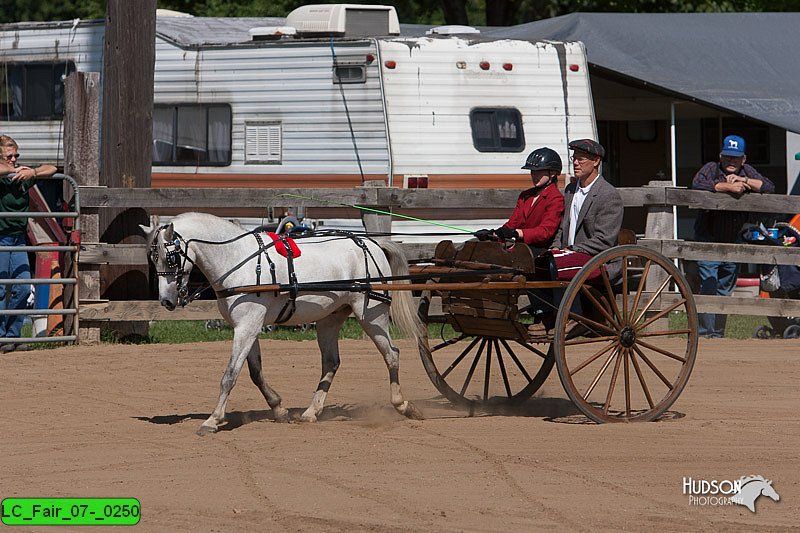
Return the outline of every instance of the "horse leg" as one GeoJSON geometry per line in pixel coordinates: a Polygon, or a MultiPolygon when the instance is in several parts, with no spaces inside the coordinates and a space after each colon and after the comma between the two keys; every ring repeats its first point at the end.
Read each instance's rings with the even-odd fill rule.
{"type": "Polygon", "coordinates": [[[309,406],[301,416],[300,420],[306,422],[315,422],[318,416],[323,410],[326,397],[340,363],[338,340],[339,331],[352,309],[346,307],[316,322],[317,341],[320,349],[322,362],[321,367],[321,377],[311,402],[309,406]]]}
{"type": "Polygon", "coordinates": [[[227,401],[231,391],[234,386],[253,344],[257,339],[261,324],[249,322],[245,324],[237,325],[234,329],[234,336],[230,360],[221,380],[218,402],[210,417],[201,425],[197,433],[202,436],[217,431],[224,420],[227,401]]]}
{"type": "Polygon", "coordinates": [[[264,378],[262,370],[261,355],[259,342],[256,340],[253,344],[247,357],[248,367],[251,379],[261,392],[273,412],[273,415],[276,422],[289,422],[288,410],[281,406],[281,396],[269,386],[264,378]]]}
{"type": "Polygon", "coordinates": [[[365,332],[372,340],[383,356],[389,373],[390,385],[390,400],[397,412],[411,419],[419,420],[424,419],[423,414],[411,402],[404,399],[399,384],[399,350],[392,342],[389,332],[389,318],[385,303],[368,309],[362,318],[357,311],[356,316],[365,332]]]}

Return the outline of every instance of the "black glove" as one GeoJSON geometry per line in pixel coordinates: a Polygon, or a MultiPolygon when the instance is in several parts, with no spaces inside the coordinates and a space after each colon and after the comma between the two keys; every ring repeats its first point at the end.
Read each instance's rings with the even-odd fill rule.
{"type": "Polygon", "coordinates": [[[477,231],[473,234],[477,237],[478,240],[483,241],[491,240],[493,236],[493,231],[488,229],[482,229],[477,231]]]}
{"type": "Polygon", "coordinates": [[[517,237],[518,235],[516,230],[503,226],[493,231],[501,240],[510,240],[517,237]]]}

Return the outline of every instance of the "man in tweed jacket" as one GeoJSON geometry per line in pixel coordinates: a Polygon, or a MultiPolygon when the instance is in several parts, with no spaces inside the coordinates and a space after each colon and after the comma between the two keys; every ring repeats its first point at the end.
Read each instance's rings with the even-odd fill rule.
{"type": "MultiPolygon", "coordinates": [[[[623,215],[623,204],[617,189],[605,180],[600,173],[600,165],[605,153],[603,146],[589,138],[570,142],[568,147],[575,152],[572,158],[576,180],[564,189],[565,211],[563,219],[554,239],[553,251],[559,271],[559,278],[571,279],[591,257],[618,244],[618,236],[621,228],[623,215]],[[564,251],[577,252],[572,254],[564,254],[564,251]],[[564,261],[559,261],[560,254],[564,257],[564,261]]],[[[611,267],[609,274],[613,278],[620,273],[617,269],[611,267]]]]}
{"type": "MultiPolygon", "coordinates": [[[[572,158],[576,181],[566,187],[564,192],[565,212],[550,251],[552,259],[550,266],[558,280],[571,280],[593,256],[607,249],[617,245],[623,217],[623,203],[617,190],[600,175],[600,165],[605,153],[603,146],[590,138],[569,142],[569,148],[575,152],[572,158]]],[[[529,334],[536,336],[549,334],[555,324],[555,314],[552,310],[542,315],[540,321],[528,327],[529,334]]],[[[621,261],[607,263],[607,272],[613,281],[621,274],[621,261]]],[[[561,294],[555,290],[550,303],[550,309],[557,309],[561,294]]],[[[546,303],[548,298],[542,298],[546,303]]]]}

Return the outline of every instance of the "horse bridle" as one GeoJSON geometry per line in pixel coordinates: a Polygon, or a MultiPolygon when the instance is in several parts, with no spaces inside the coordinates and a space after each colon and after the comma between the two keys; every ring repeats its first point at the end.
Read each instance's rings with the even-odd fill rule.
{"type": "MultiPolygon", "coordinates": [[[[156,270],[156,276],[174,276],[178,287],[178,304],[183,307],[189,303],[190,299],[188,295],[188,279],[185,267],[187,261],[194,263],[188,256],[188,241],[185,241],[178,233],[173,231],[174,239],[170,242],[164,241],[165,264],[167,268],[172,270],[160,271],[156,270]]],[[[157,229],[151,243],[150,258],[154,265],[158,264],[159,253],[158,246],[158,236],[161,231],[167,228],[167,224],[157,229]]]]}

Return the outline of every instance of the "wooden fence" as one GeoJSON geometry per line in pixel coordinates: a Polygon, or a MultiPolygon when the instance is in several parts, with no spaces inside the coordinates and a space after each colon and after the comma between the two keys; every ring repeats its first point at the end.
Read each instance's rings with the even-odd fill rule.
{"type": "MultiPolygon", "coordinates": [[[[520,191],[483,189],[475,190],[402,189],[371,187],[348,189],[122,189],[99,187],[80,187],[82,207],[90,212],[97,209],[135,206],[153,210],[185,211],[215,209],[225,207],[256,208],[293,206],[311,208],[330,208],[332,204],[352,204],[384,210],[437,210],[454,209],[476,211],[475,206],[486,206],[511,212],[520,191]]],[[[671,258],[686,260],[723,260],[744,263],[800,264],[800,248],[773,247],[745,244],[698,243],[673,239],[673,206],[766,213],[800,213],[800,196],[750,194],[738,199],[725,194],[689,190],[665,186],[668,182],[653,182],[649,187],[618,189],[626,207],[645,207],[648,213],[645,237],[639,243],[654,249],[671,258]]],[[[197,300],[185,308],[168,312],[155,301],[102,301],[80,302],[80,316],[83,325],[105,321],[152,320],[184,320],[219,318],[216,302],[197,300]]],[[[734,314],[755,314],[767,316],[800,316],[800,300],[705,296],[696,296],[698,311],[734,314]]],[[[83,243],[79,262],[84,265],[113,264],[146,265],[147,257],[144,245],[109,245],[101,243],[83,243]]],[[[363,218],[367,229],[384,231],[391,227],[391,216],[372,214],[363,218]]],[[[435,244],[403,244],[410,258],[431,257],[435,244]]]]}

